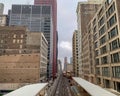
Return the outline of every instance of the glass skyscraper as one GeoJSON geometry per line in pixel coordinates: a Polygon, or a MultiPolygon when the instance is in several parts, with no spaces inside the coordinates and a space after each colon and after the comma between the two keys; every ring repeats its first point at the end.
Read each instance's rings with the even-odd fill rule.
{"type": "Polygon", "coordinates": [[[52,57],[51,61],[52,60],[50,64],[49,68],[48,72],[49,70],[49,77],[52,73],[53,78],[54,78],[57,72],[57,50],[58,52],[57,45],[58,38],[57,29],[57,0],[34,0],[34,4],[37,5],[42,5],[40,4],[44,5],[48,5],[52,7],[52,14],[51,12],[52,16],[52,22],[51,20],[52,24],[52,27],[53,31],[52,29],[53,33],[51,33],[51,34],[53,38],[50,38],[54,41],[50,43],[54,44],[52,45],[53,49],[51,50],[53,55],[51,55],[52,57]]]}

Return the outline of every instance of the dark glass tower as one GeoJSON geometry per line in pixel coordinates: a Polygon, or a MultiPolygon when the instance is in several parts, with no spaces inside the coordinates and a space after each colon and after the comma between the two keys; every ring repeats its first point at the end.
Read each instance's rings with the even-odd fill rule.
{"type": "Polygon", "coordinates": [[[50,5],[52,8],[52,13],[51,11],[52,15],[52,22],[51,20],[52,24],[51,22],[52,26],[51,39],[50,37],[51,41],[50,43],[52,43],[48,46],[51,46],[52,49],[50,49],[51,53],[50,51],[50,56],[49,57],[53,56],[52,57],[51,59],[50,57],[50,61],[48,65],[48,73],[50,74],[48,74],[50,78],[52,75],[53,79],[56,75],[57,71],[57,52],[58,54],[57,50],[58,52],[57,47],[57,42],[58,38],[57,34],[58,36],[57,31],[57,1],[55,0],[34,0],[34,4],[37,5],[50,5]]]}

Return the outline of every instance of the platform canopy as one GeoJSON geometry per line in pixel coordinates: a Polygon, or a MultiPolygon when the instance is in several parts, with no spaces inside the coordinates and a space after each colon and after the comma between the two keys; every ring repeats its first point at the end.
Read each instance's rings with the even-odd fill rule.
{"type": "Polygon", "coordinates": [[[77,84],[78,84],[86,91],[92,96],[118,96],[102,88],[101,87],[91,83],[81,78],[75,77],[73,77],[73,78],[77,84]]]}
{"type": "Polygon", "coordinates": [[[41,90],[47,86],[47,83],[37,83],[39,84],[35,84],[27,85],[16,90],[9,93],[3,96],[35,96],[39,93],[40,93],[41,90]]]}

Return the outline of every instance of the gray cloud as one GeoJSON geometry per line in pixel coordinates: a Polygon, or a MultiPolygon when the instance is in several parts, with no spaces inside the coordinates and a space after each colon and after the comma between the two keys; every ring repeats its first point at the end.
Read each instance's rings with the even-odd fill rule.
{"type": "Polygon", "coordinates": [[[63,60],[63,59],[66,55],[68,58],[72,56],[72,36],[74,31],[75,30],[77,29],[77,25],[76,21],[77,23],[76,13],[77,3],[80,1],[86,1],[84,0],[58,0],[58,30],[59,40],[58,44],[59,43],[58,45],[62,45],[63,46],[58,46],[59,52],[59,53],[58,57],[63,60]],[[65,48],[68,47],[69,49],[65,48]],[[71,50],[69,50],[70,48],[71,50]]]}

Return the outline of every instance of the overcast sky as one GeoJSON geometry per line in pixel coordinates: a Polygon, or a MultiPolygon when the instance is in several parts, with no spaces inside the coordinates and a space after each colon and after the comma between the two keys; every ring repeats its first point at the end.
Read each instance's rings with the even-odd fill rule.
{"type": "MultiPolygon", "coordinates": [[[[77,28],[77,24],[76,13],[77,3],[80,1],[87,1],[85,0],[57,0],[58,10],[58,15],[57,13],[58,19],[58,28],[57,26],[58,31],[58,35],[59,39],[58,44],[59,51],[58,58],[62,60],[63,62],[63,59],[65,56],[68,57],[68,62],[69,60],[69,59],[72,55],[72,37],[74,30],[78,29],[77,28]]],[[[11,5],[14,4],[33,4],[33,1],[35,0],[0,0],[1,3],[4,3],[5,7],[4,13],[7,14],[7,10],[10,9],[11,9],[11,5]]]]}

